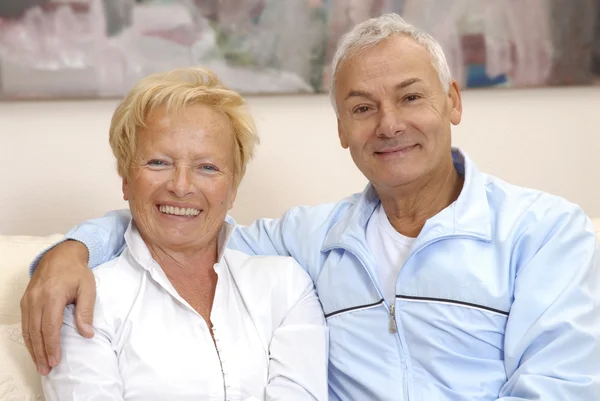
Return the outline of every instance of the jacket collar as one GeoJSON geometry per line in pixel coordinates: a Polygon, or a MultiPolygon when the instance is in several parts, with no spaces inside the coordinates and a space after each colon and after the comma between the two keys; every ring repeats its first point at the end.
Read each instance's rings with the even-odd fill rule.
{"type": "MultiPolygon", "coordinates": [[[[464,179],[464,184],[461,192],[457,200],[434,216],[427,220],[416,242],[421,243],[443,236],[464,236],[473,237],[487,241],[491,241],[491,212],[487,196],[485,176],[479,172],[475,164],[464,152],[457,148],[452,148],[453,162],[456,170],[464,179]]],[[[333,226],[326,236],[322,249],[324,251],[338,247],[349,248],[365,255],[371,254],[367,249],[366,238],[366,228],[369,219],[379,204],[380,200],[373,186],[369,183],[358,199],[333,226]]]]}

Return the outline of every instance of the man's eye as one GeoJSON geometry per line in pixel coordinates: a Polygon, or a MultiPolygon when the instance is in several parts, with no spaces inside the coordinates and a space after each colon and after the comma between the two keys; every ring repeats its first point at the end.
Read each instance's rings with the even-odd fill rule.
{"type": "Polygon", "coordinates": [[[367,112],[369,109],[369,107],[365,106],[360,106],[356,108],[352,111],[356,114],[361,114],[367,112]]]}
{"type": "Polygon", "coordinates": [[[420,98],[420,95],[414,94],[412,94],[407,96],[406,95],[405,100],[406,100],[410,102],[417,100],[420,98]]]}

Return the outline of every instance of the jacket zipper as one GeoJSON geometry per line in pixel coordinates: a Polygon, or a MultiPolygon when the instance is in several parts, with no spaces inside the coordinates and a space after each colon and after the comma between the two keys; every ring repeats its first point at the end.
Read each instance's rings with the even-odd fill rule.
{"type": "Polygon", "coordinates": [[[396,334],[397,332],[397,326],[395,316],[395,304],[391,304],[390,306],[389,313],[389,333],[392,334],[396,334]]]}
{"type": "Polygon", "coordinates": [[[222,375],[223,387],[224,401],[227,401],[227,387],[224,369],[219,349],[214,334],[214,326],[213,326],[211,331],[211,335],[213,339],[213,343],[215,347],[215,349],[219,362],[221,370],[222,375]]]}
{"type": "MultiPolygon", "coordinates": [[[[450,239],[472,239],[476,240],[490,242],[487,239],[480,236],[472,235],[466,235],[446,234],[429,240],[423,243],[411,253],[409,254],[404,263],[401,270],[405,267],[408,262],[419,252],[425,248],[433,244],[443,240],[450,239]]],[[[410,393],[408,387],[408,367],[409,366],[405,365],[403,374],[404,388],[404,398],[408,401],[410,398],[410,393]]],[[[396,333],[397,327],[395,317],[395,313],[392,314],[392,310],[395,312],[395,303],[393,307],[394,308],[390,308],[390,333],[392,333],[392,324],[393,324],[395,330],[393,333],[396,333]]]]}
{"type": "Polygon", "coordinates": [[[227,401],[227,387],[225,375],[223,366],[219,350],[217,348],[216,350],[217,354],[220,364],[222,376],[223,383],[224,401],[227,401]]]}

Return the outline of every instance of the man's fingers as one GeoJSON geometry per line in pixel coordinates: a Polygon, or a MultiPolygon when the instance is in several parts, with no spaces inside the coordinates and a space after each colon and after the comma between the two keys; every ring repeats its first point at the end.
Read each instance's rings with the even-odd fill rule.
{"type": "Polygon", "coordinates": [[[79,332],[83,337],[90,338],[94,336],[93,326],[92,328],[95,303],[96,299],[96,289],[94,276],[90,271],[89,279],[87,278],[81,282],[77,292],[77,297],[75,310],[76,318],[76,324],[79,332]]]}
{"type": "Polygon", "coordinates": [[[43,311],[42,320],[42,326],[43,342],[45,347],[45,351],[48,358],[49,367],[52,368],[58,364],[60,360],[60,331],[62,326],[64,310],[67,304],[58,300],[51,300],[43,311]]]}
{"type": "Polygon", "coordinates": [[[81,291],[83,307],[78,309],[77,325],[82,335],[90,337],[92,333],[85,324],[91,321],[91,314],[94,308],[85,305],[95,301],[95,284],[93,275],[87,266],[88,254],[87,248],[83,244],[76,241],[65,241],[46,253],[40,261],[32,277],[21,303],[23,337],[28,350],[42,375],[49,373],[50,369],[58,364],[60,359],[60,330],[62,326],[63,312],[67,303],[76,302],[79,294],[79,287],[88,283],[86,288],[92,287],[92,291],[81,291]]]}
{"type": "MultiPolygon", "coordinates": [[[[50,369],[46,355],[42,332],[41,328],[42,324],[42,308],[34,308],[29,310],[28,328],[29,338],[39,373],[45,375],[49,373],[50,369]]],[[[35,304],[42,304],[39,302],[35,302],[36,297],[32,290],[29,296],[29,302],[33,302],[35,304]]]]}
{"type": "Polygon", "coordinates": [[[27,299],[28,293],[26,292],[23,296],[20,303],[21,310],[21,314],[22,334],[28,351],[34,363],[37,367],[37,363],[31,342],[29,332],[29,313],[27,299]]]}

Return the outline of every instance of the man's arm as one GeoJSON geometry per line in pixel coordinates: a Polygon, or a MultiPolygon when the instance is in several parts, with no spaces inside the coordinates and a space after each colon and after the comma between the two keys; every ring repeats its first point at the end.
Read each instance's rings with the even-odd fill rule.
{"type": "Polygon", "coordinates": [[[546,218],[532,226],[530,230],[523,234],[517,257],[522,258],[522,266],[517,267],[513,305],[510,312],[505,335],[505,364],[508,380],[501,390],[499,401],[554,400],[586,401],[597,400],[600,396],[600,257],[596,238],[591,223],[580,209],[567,215],[552,219],[546,218]]]}
{"type": "Polygon", "coordinates": [[[238,250],[251,255],[270,255],[291,256],[306,270],[313,279],[319,274],[319,259],[324,242],[329,232],[339,219],[353,203],[352,199],[336,203],[323,204],[315,206],[300,206],[290,209],[280,218],[273,219],[263,218],[257,220],[249,226],[238,226],[235,233],[231,237],[228,247],[238,250]]]}
{"type": "Polygon", "coordinates": [[[23,335],[29,352],[40,373],[44,375],[60,361],[60,340],[59,335],[64,308],[67,304],[76,303],[76,326],[82,335],[89,338],[93,336],[92,323],[95,299],[95,281],[88,264],[93,267],[112,259],[121,253],[124,245],[124,235],[131,218],[128,210],[110,212],[101,218],[84,222],[68,232],[65,237],[65,241],[58,244],[45,251],[35,259],[31,266],[32,278],[21,300],[22,324],[23,335]]]}
{"type": "Polygon", "coordinates": [[[68,241],[76,241],[84,245],[89,253],[88,258],[85,262],[91,269],[97,266],[113,259],[121,253],[125,245],[124,236],[131,219],[131,215],[129,209],[110,211],[103,217],[86,221],[76,226],[67,232],[62,242],[55,244],[41,253],[35,258],[30,267],[30,273],[33,274],[42,260],[50,250],[61,249],[57,254],[66,256],[67,254],[62,252],[62,244],[68,241]]]}
{"type": "Polygon", "coordinates": [[[248,226],[237,226],[236,231],[231,237],[227,247],[235,249],[250,255],[290,256],[290,251],[284,235],[284,228],[287,214],[281,218],[275,219],[262,218],[257,220],[248,226]]]}

